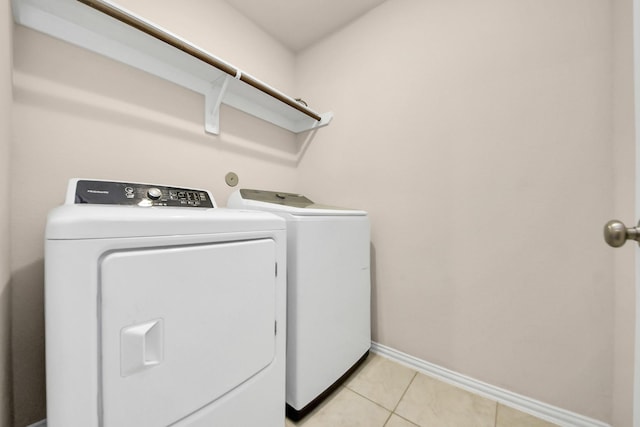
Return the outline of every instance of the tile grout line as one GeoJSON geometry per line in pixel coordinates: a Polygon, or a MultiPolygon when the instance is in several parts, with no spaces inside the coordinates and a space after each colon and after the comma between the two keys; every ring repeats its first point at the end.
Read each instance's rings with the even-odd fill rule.
{"type": "Polygon", "coordinates": [[[383,425],[385,427],[393,415],[395,415],[400,418],[418,427],[420,427],[412,421],[396,413],[395,411],[402,400],[403,399],[418,373],[417,371],[414,371],[414,374],[400,397],[398,401],[392,410],[390,410],[379,403],[364,395],[346,385],[342,387],[346,389],[365,399],[389,412],[389,414],[383,425]]]}
{"type": "Polygon", "coordinates": [[[392,415],[395,415],[417,426],[414,422],[403,417],[397,414],[395,411],[413,382],[418,373],[417,371],[414,371],[414,374],[400,397],[398,401],[392,410],[389,409],[377,402],[355,390],[350,387],[346,384],[342,386],[344,388],[348,390],[385,410],[389,411],[389,415],[385,421],[382,427],[386,426],[392,415]]]}
{"type": "Polygon", "coordinates": [[[397,417],[405,421],[413,426],[417,427],[421,427],[421,426],[412,421],[407,419],[407,418],[400,416],[397,414],[395,414],[397,417]]]}
{"type": "Polygon", "coordinates": [[[393,412],[379,403],[366,396],[351,388],[347,386],[344,386],[344,388],[363,398],[381,408],[391,413],[393,413],[393,412]]]}
{"type": "Polygon", "coordinates": [[[391,413],[395,413],[400,403],[406,394],[411,385],[414,381],[419,372],[415,371],[413,376],[402,394],[400,398],[394,407],[394,408],[391,413]]]}
{"type": "Polygon", "coordinates": [[[392,410],[390,410],[379,403],[366,396],[351,388],[346,385],[345,384],[344,388],[359,396],[372,403],[388,412],[389,412],[389,414],[384,423],[383,426],[384,427],[386,426],[391,417],[394,413],[392,410]]]}
{"type": "Polygon", "coordinates": [[[419,425],[413,422],[414,421],[409,420],[402,416],[396,413],[396,411],[401,401],[402,401],[410,387],[414,381],[418,374],[418,371],[415,371],[413,376],[395,406],[391,413],[390,417],[395,414],[397,416],[417,426],[419,425]]]}
{"type": "Polygon", "coordinates": [[[390,412],[388,416],[383,425],[383,427],[386,427],[393,414],[393,412],[390,412]]]}

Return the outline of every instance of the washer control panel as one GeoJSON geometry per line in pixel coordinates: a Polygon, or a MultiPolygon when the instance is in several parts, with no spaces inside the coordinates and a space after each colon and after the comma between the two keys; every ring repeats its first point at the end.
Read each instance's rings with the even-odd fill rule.
{"type": "MultiPolygon", "coordinates": [[[[73,199],[74,204],[134,205],[143,207],[156,206],[202,208],[215,208],[214,201],[209,192],[205,190],[192,189],[148,184],[93,180],[72,180],[70,186],[75,185],[73,199]]],[[[68,192],[67,202],[71,203],[69,199],[70,194],[68,192]]]]}

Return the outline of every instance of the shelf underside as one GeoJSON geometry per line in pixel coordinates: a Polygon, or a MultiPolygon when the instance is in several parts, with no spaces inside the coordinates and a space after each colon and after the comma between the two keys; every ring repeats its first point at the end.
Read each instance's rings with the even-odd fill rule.
{"type": "Polygon", "coordinates": [[[332,113],[319,114],[304,106],[295,105],[295,100],[179,37],[149,22],[106,1],[100,3],[143,25],[153,33],[185,49],[183,50],[76,0],[13,0],[14,20],[20,24],[145,71],[201,94],[205,97],[205,129],[211,133],[219,134],[219,105],[225,104],[286,129],[295,134],[330,124],[332,113]],[[206,60],[219,62],[227,72],[208,64],[206,60]],[[242,78],[254,84],[247,84],[242,78]]]}

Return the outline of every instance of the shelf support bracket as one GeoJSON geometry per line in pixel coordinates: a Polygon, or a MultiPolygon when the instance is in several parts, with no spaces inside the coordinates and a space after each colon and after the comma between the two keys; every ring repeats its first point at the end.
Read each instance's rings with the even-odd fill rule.
{"type": "Polygon", "coordinates": [[[220,106],[222,103],[230,81],[234,77],[230,76],[223,76],[212,83],[211,87],[204,93],[205,101],[205,131],[218,136],[220,132],[220,106]]]}

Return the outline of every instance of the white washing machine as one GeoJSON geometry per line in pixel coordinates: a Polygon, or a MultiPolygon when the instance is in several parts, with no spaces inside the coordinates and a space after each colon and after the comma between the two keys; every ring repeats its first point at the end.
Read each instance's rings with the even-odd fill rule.
{"type": "Polygon", "coordinates": [[[45,250],[45,307],[48,427],[145,427],[174,426],[187,427],[283,427],[285,414],[286,234],[284,221],[273,214],[219,209],[208,191],[153,185],[103,181],[71,180],[65,204],[51,211],[47,220],[45,250]]]}
{"type": "Polygon", "coordinates": [[[228,207],[269,211],[277,214],[287,220],[288,303],[287,342],[287,415],[294,420],[302,417],[310,411],[367,357],[371,343],[370,312],[370,223],[366,211],[345,209],[315,204],[303,195],[256,190],[241,189],[230,195],[228,207]]]}

